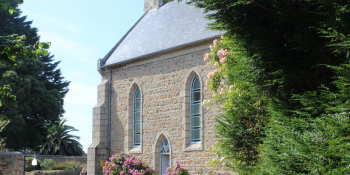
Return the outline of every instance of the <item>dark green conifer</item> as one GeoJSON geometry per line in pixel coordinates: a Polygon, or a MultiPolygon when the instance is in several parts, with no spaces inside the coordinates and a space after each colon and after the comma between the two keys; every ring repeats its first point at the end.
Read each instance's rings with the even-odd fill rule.
{"type": "MultiPolygon", "coordinates": [[[[16,150],[27,148],[35,149],[44,142],[50,123],[55,123],[64,112],[63,105],[63,99],[68,90],[67,88],[69,84],[61,75],[61,70],[56,68],[59,62],[53,62],[53,56],[48,55],[46,56],[40,56],[40,59],[33,59],[17,57],[16,60],[17,65],[12,65],[2,62],[0,64],[0,73],[1,77],[0,82],[1,85],[10,85],[14,94],[17,98],[17,107],[5,104],[1,107],[2,113],[11,121],[0,134],[0,137],[6,137],[6,147],[16,150]]],[[[19,9],[10,15],[7,10],[0,9],[0,36],[4,36],[12,34],[26,35],[25,45],[34,45],[39,39],[36,28],[31,27],[32,21],[26,21],[26,16],[20,17],[21,13],[19,9]]],[[[18,7],[15,3],[13,6],[18,7]]]]}

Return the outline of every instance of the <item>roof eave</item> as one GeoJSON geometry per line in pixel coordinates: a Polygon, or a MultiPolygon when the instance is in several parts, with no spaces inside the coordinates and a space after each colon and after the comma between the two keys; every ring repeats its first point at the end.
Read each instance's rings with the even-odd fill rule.
{"type": "Polygon", "coordinates": [[[187,43],[173,47],[165,49],[151,53],[144,55],[136,57],[119,62],[111,64],[100,66],[101,70],[103,68],[113,67],[117,67],[116,66],[124,64],[128,62],[134,61],[140,59],[144,57],[149,58],[151,58],[152,55],[155,55],[163,52],[167,52],[173,50],[191,45],[209,40],[212,40],[219,37],[221,35],[218,35],[211,37],[195,41],[187,43]]]}

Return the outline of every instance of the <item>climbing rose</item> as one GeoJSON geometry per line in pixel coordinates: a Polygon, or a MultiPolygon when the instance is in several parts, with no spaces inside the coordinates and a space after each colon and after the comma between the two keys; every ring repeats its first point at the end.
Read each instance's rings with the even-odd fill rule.
{"type": "Polygon", "coordinates": [[[232,90],[234,86],[235,85],[231,85],[230,84],[229,89],[231,92],[232,90]]]}
{"type": "Polygon", "coordinates": [[[221,49],[219,50],[218,50],[217,54],[220,59],[221,57],[221,59],[225,57],[227,54],[227,49],[223,50],[225,49],[221,49]]]}
{"type": "Polygon", "coordinates": [[[207,52],[204,57],[204,61],[207,61],[209,58],[209,54],[207,52]]]}
{"type": "Polygon", "coordinates": [[[216,38],[214,41],[213,39],[213,43],[215,47],[216,46],[218,41],[216,38]]]}
{"type": "Polygon", "coordinates": [[[214,69],[218,64],[218,62],[215,62],[214,65],[214,69]]]}
{"type": "Polygon", "coordinates": [[[213,77],[215,73],[216,72],[210,72],[207,76],[209,79],[213,77]]]}
{"type": "Polygon", "coordinates": [[[227,62],[227,61],[226,57],[224,57],[220,59],[220,63],[222,64],[227,62]]]}

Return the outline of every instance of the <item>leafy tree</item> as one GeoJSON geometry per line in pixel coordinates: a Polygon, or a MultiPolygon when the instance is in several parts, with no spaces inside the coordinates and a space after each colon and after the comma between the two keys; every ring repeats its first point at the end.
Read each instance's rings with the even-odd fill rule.
{"type": "Polygon", "coordinates": [[[322,84],[327,86],[331,86],[333,71],[323,65],[338,65],[349,62],[349,48],[350,20],[349,0],[322,1],[316,0],[294,1],[295,0],[277,1],[251,0],[194,0],[191,2],[200,8],[204,8],[206,12],[216,12],[214,13],[208,13],[207,18],[212,19],[215,21],[209,25],[211,29],[227,31],[226,35],[231,36],[235,35],[235,39],[241,42],[248,55],[263,72],[256,77],[258,82],[273,95],[277,97],[281,100],[288,100],[292,94],[296,94],[316,89],[322,84]]]}
{"type": "Polygon", "coordinates": [[[83,153],[82,146],[77,140],[81,138],[78,136],[73,135],[69,134],[69,132],[78,131],[78,130],[71,126],[65,125],[66,119],[62,119],[64,120],[60,120],[57,124],[53,124],[52,127],[49,128],[47,137],[45,142],[39,152],[43,155],[56,155],[77,156],[81,156],[83,153]]]}
{"type": "MultiPolygon", "coordinates": [[[[2,19],[0,23],[0,35],[5,36],[14,33],[21,35],[29,36],[22,42],[18,42],[22,48],[34,48],[33,55],[41,59],[31,59],[31,56],[15,53],[13,60],[10,60],[12,64],[8,64],[8,62],[0,62],[0,76],[1,74],[0,84],[7,85],[12,88],[12,94],[17,96],[17,107],[6,102],[2,107],[2,115],[5,115],[11,122],[4,129],[2,133],[0,133],[0,137],[7,137],[5,141],[7,147],[17,150],[24,148],[30,148],[34,150],[44,142],[50,122],[58,121],[64,112],[63,107],[63,98],[68,91],[67,87],[70,83],[65,81],[61,75],[60,69],[56,69],[59,62],[52,63],[53,57],[48,54],[47,50],[41,51],[40,47],[47,48],[48,44],[42,44],[38,42],[39,38],[37,34],[37,29],[31,27],[31,22],[25,22],[26,17],[20,17],[20,10],[18,9],[11,14],[4,10],[0,11],[0,18],[2,19]]],[[[12,4],[17,8],[16,3],[12,4]]],[[[14,47],[9,47],[12,51],[14,47]]]]}
{"type": "Polygon", "coordinates": [[[348,174],[349,158],[349,124],[347,107],[349,98],[347,89],[349,74],[344,74],[348,69],[350,46],[350,38],[349,1],[345,0],[326,1],[310,0],[300,1],[288,0],[284,1],[242,0],[193,0],[191,3],[208,12],[207,18],[215,21],[208,26],[212,29],[226,31],[224,42],[215,41],[210,54],[205,57],[219,69],[209,74],[210,79],[209,88],[217,92],[214,100],[223,104],[224,113],[217,117],[217,131],[219,140],[215,150],[219,156],[223,156],[230,167],[236,169],[242,174],[348,174]],[[234,86],[231,90],[226,90],[234,86]]]}

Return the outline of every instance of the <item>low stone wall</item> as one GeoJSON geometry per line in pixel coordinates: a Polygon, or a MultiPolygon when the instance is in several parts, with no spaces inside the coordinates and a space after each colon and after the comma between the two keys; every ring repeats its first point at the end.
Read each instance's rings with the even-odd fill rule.
{"type": "Polygon", "coordinates": [[[87,157],[85,156],[36,156],[36,158],[42,162],[44,162],[44,159],[52,159],[56,164],[68,162],[66,161],[74,161],[80,164],[81,165],[86,165],[87,163],[87,157]]]}
{"type": "Polygon", "coordinates": [[[0,152],[0,175],[23,175],[23,172],[24,158],[23,154],[19,152],[0,152]]]}

